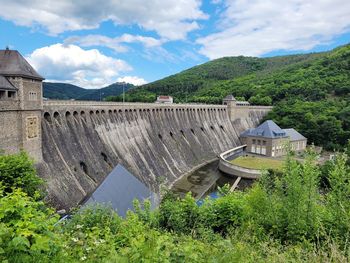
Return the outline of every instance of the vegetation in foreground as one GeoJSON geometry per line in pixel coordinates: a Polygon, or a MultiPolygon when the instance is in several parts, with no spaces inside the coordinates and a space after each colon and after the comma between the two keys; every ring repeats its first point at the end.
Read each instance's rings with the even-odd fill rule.
{"type": "MultiPolygon", "coordinates": [[[[180,200],[169,193],[158,209],[151,211],[149,202],[145,202],[143,206],[135,201],[135,212],[129,212],[126,218],[120,218],[111,208],[99,206],[86,207],[76,211],[70,219],[58,223],[59,216],[42,201],[38,200],[38,194],[26,190],[26,185],[16,182],[12,188],[2,187],[0,193],[0,261],[5,262],[190,262],[344,262],[350,259],[349,243],[350,223],[350,170],[346,154],[339,154],[335,160],[320,168],[315,165],[311,153],[302,165],[288,157],[281,174],[266,175],[248,191],[229,193],[227,187],[220,189],[221,197],[214,200],[207,199],[200,207],[190,195],[180,200]]],[[[9,184],[10,180],[20,182],[22,175],[27,179],[27,170],[32,173],[32,168],[27,166],[28,157],[24,154],[9,156],[0,156],[0,177],[3,185],[9,184]],[[5,174],[3,168],[7,166],[5,174]],[[15,169],[10,168],[14,164],[15,169]]],[[[38,179],[32,178],[36,185],[38,179]]]]}
{"type": "Polygon", "coordinates": [[[273,169],[274,170],[282,170],[283,166],[283,162],[279,160],[275,159],[265,158],[254,156],[241,156],[231,161],[231,163],[239,166],[252,169],[263,170],[273,169]]]}

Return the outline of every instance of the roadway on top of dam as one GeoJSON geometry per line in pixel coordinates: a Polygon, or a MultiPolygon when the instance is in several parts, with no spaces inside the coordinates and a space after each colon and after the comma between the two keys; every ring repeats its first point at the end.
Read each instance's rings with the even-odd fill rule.
{"type": "MultiPolygon", "coordinates": [[[[141,103],[137,102],[133,103],[129,102],[116,102],[94,101],[84,101],[62,100],[47,100],[43,102],[43,107],[44,111],[63,110],[71,110],[83,108],[100,109],[98,108],[104,109],[109,108],[115,110],[115,109],[134,110],[145,110],[143,111],[151,110],[155,111],[158,110],[167,110],[174,111],[192,110],[203,111],[210,110],[227,111],[227,105],[211,104],[204,104],[188,103],[184,104],[168,103],[141,103]]],[[[236,108],[252,109],[256,110],[259,109],[264,110],[268,110],[272,108],[271,106],[263,106],[241,105],[237,105],[236,108]]]]}

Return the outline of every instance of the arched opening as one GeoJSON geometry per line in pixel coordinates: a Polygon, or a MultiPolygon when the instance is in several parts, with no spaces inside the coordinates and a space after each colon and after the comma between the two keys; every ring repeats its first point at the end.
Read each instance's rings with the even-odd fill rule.
{"type": "Polygon", "coordinates": [[[214,130],[214,127],[212,126],[209,127],[213,130],[214,130]]]}
{"type": "Polygon", "coordinates": [[[83,117],[85,117],[85,112],[83,111],[81,111],[80,115],[83,117]]]}
{"type": "Polygon", "coordinates": [[[193,129],[191,127],[190,131],[191,129],[192,134],[196,135],[195,134],[195,133],[193,129]]]}
{"type": "Polygon", "coordinates": [[[224,127],[222,125],[218,126],[224,131],[225,131],[224,127]]]}
{"type": "Polygon", "coordinates": [[[68,110],[65,114],[66,119],[67,118],[71,116],[71,114],[68,110]]]}
{"type": "Polygon", "coordinates": [[[101,114],[105,114],[105,110],[103,110],[102,109],[101,114]]]}
{"type": "Polygon", "coordinates": [[[90,111],[90,115],[93,115],[95,113],[92,111],[90,111]]]}
{"type": "Polygon", "coordinates": [[[78,117],[78,113],[79,112],[75,111],[74,110],[73,115],[76,119],[78,117]]]}
{"type": "Polygon", "coordinates": [[[108,163],[108,159],[106,154],[103,152],[101,152],[101,155],[103,159],[106,163],[108,163]]]}
{"type": "Polygon", "coordinates": [[[44,118],[47,122],[51,124],[52,122],[50,114],[47,112],[44,113],[44,118]]]}
{"type": "Polygon", "coordinates": [[[205,129],[202,127],[199,128],[203,131],[201,132],[205,132],[205,129]]]}
{"type": "Polygon", "coordinates": [[[182,130],[180,130],[181,133],[184,138],[185,136],[184,131],[182,130]]]}
{"type": "Polygon", "coordinates": [[[108,113],[111,114],[112,114],[112,110],[109,110],[108,113]]]}
{"type": "Polygon", "coordinates": [[[159,139],[162,140],[162,135],[160,134],[158,134],[159,139]]]}
{"type": "Polygon", "coordinates": [[[80,167],[83,172],[88,175],[88,169],[86,164],[82,161],[80,163],[80,167]]]}
{"type": "Polygon", "coordinates": [[[60,115],[59,114],[58,112],[54,112],[54,118],[57,119],[58,119],[60,115]]]}
{"type": "Polygon", "coordinates": [[[96,113],[97,114],[99,115],[100,112],[97,110],[96,113]]]}
{"type": "Polygon", "coordinates": [[[173,133],[171,132],[169,133],[172,138],[173,138],[173,133]]]}

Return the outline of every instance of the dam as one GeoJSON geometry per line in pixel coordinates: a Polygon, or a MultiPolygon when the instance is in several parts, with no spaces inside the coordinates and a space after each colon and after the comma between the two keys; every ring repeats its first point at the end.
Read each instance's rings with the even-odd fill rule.
{"type": "Polygon", "coordinates": [[[122,165],[154,192],[158,192],[161,186],[170,187],[178,179],[196,168],[217,158],[218,154],[240,145],[239,134],[249,128],[255,127],[272,107],[260,106],[240,105],[233,99],[224,105],[181,104],[125,103],[82,101],[66,101],[42,100],[42,79],[18,52],[6,50],[5,61],[16,58],[17,62],[11,61],[11,73],[7,70],[0,71],[0,90],[5,90],[0,100],[0,148],[7,153],[14,153],[24,149],[35,160],[38,173],[46,182],[48,200],[57,208],[68,209],[75,206],[95,190],[103,180],[118,164],[122,165]]]}
{"type": "Polygon", "coordinates": [[[199,166],[216,158],[218,154],[226,150],[240,145],[239,134],[246,129],[257,125],[270,108],[251,106],[234,106],[245,107],[246,114],[234,120],[230,119],[227,105],[181,105],[173,104],[169,105],[130,103],[89,102],[73,101],[44,101],[43,105],[42,128],[42,140],[43,162],[38,164],[38,169],[41,176],[45,178],[50,195],[56,205],[64,204],[64,208],[73,206],[94,190],[99,183],[117,164],[121,164],[136,176],[153,191],[157,192],[160,185],[170,185],[181,176],[199,166]]]}

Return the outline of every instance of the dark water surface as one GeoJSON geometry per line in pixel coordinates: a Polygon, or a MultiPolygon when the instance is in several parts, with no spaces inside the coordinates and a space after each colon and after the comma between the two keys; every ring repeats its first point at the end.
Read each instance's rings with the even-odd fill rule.
{"type": "MultiPolygon", "coordinates": [[[[150,200],[153,208],[159,205],[159,195],[151,191],[122,165],[117,165],[101,184],[87,199],[85,204],[98,203],[111,205],[116,210],[119,215],[125,217],[127,210],[133,210],[133,200],[138,199],[141,203],[146,199],[150,200]]],[[[232,185],[235,181],[237,177],[227,175],[218,170],[218,160],[201,167],[192,173],[178,180],[173,186],[171,190],[183,197],[186,193],[191,192],[194,198],[199,199],[209,195],[215,198],[217,189],[218,186],[222,186],[226,184],[232,185]]],[[[250,186],[255,181],[247,179],[242,179],[238,185],[237,190],[242,190],[250,186]]]]}
{"type": "Polygon", "coordinates": [[[159,195],[151,191],[140,181],[123,166],[118,164],[113,170],[105,179],[101,184],[92,194],[88,199],[85,204],[97,203],[110,205],[116,210],[119,215],[125,217],[127,210],[133,210],[133,200],[138,199],[141,203],[146,199],[150,200],[153,208],[157,206],[159,201],[159,195]]]}
{"type": "MultiPolygon", "coordinates": [[[[230,176],[223,173],[219,171],[218,167],[219,159],[213,162],[201,167],[192,173],[180,179],[173,185],[172,190],[173,192],[183,196],[188,192],[192,192],[193,198],[199,199],[209,194],[216,192],[218,186],[222,186],[226,184],[232,186],[237,178],[236,176],[230,176]]],[[[238,190],[242,190],[252,185],[254,181],[249,179],[244,179],[242,178],[238,185],[236,189],[238,190]]]]}

